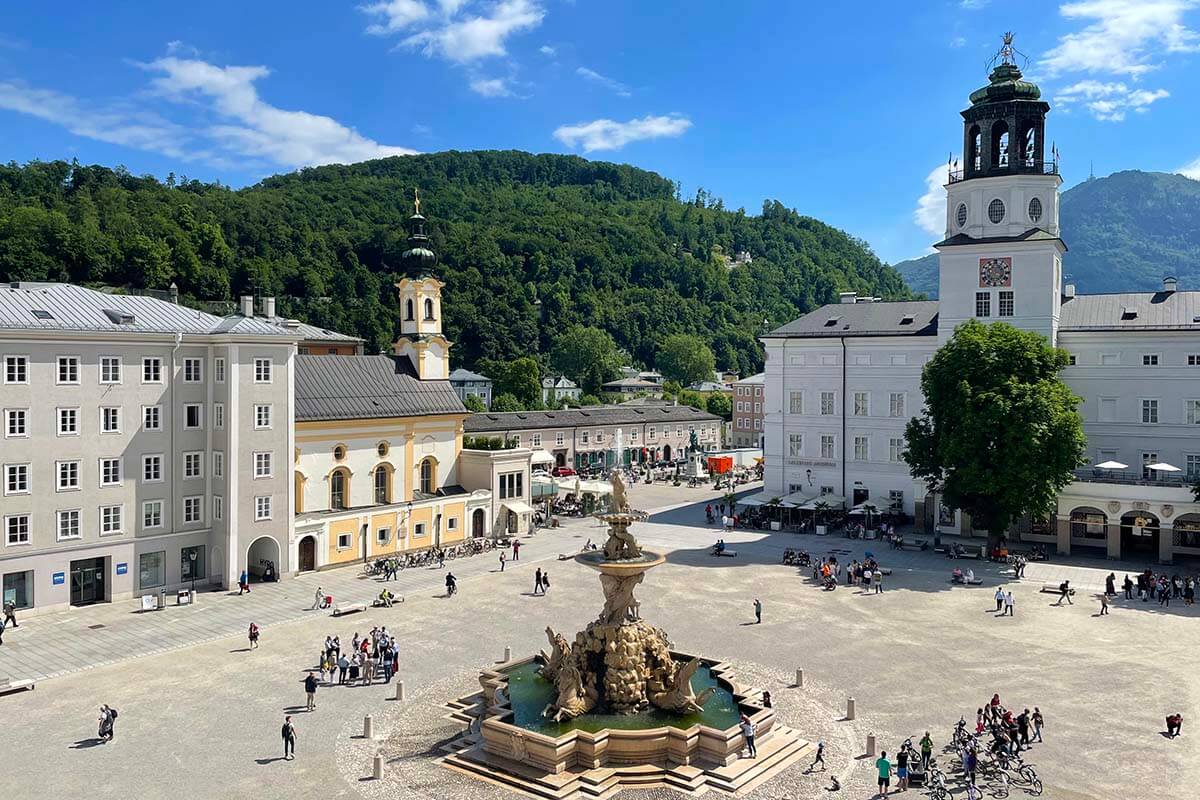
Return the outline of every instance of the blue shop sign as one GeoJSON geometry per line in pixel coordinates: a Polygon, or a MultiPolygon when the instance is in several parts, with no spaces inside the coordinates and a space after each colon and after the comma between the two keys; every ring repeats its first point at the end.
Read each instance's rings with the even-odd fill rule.
{"type": "Polygon", "coordinates": [[[65,583],[65,572],[56,572],[52,574],[52,585],[61,585],[65,583]]]}
{"type": "Polygon", "coordinates": [[[118,563],[115,570],[117,575],[123,575],[127,574],[128,570],[128,563],[118,563]]]}

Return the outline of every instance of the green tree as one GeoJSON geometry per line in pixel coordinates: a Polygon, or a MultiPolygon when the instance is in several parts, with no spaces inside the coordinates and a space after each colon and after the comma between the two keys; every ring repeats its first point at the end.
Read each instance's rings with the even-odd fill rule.
{"type": "Polygon", "coordinates": [[[525,410],[520,401],[512,394],[505,393],[494,397],[491,408],[492,411],[501,412],[512,412],[525,410]]]}
{"type": "Polygon", "coordinates": [[[478,364],[479,370],[494,380],[495,393],[512,395],[521,405],[523,409],[539,408],[541,400],[540,367],[535,358],[527,356],[507,361],[481,360],[478,364]]]}
{"type": "Polygon", "coordinates": [[[1051,347],[1043,336],[1002,323],[984,324],[972,319],[961,326],[923,369],[921,383],[926,410],[906,425],[907,448],[903,456],[915,477],[924,481],[931,492],[939,493],[945,505],[969,513],[973,526],[988,531],[989,547],[994,546],[1014,521],[1026,514],[1046,514],[1053,508],[1058,492],[1072,480],[1072,471],[1084,462],[1086,441],[1078,408],[1079,401],[1058,375],[1068,362],[1067,352],[1051,347]]]}
{"type": "Polygon", "coordinates": [[[616,344],[610,335],[599,328],[575,325],[557,337],[550,355],[553,366],[577,382],[585,393],[595,394],[601,385],[617,376],[622,362],[616,344]]]}
{"type": "Polygon", "coordinates": [[[661,342],[655,364],[664,377],[686,385],[710,379],[715,369],[715,359],[711,350],[699,337],[689,334],[678,333],[667,337],[661,342]]]}
{"type": "Polygon", "coordinates": [[[480,413],[487,410],[486,406],[483,401],[477,395],[471,394],[472,395],[467,395],[463,403],[467,410],[476,413],[480,413]]]}
{"type": "Polygon", "coordinates": [[[599,406],[603,404],[600,398],[592,394],[583,394],[580,399],[580,405],[584,407],[593,406],[599,406]]]}
{"type": "Polygon", "coordinates": [[[732,419],[732,402],[729,396],[723,393],[715,392],[707,396],[706,403],[706,410],[710,413],[727,420],[732,419]]]}
{"type": "Polygon", "coordinates": [[[688,389],[683,389],[678,394],[678,401],[680,404],[690,406],[699,410],[707,410],[707,402],[705,396],[699,392],[688,389]]]}

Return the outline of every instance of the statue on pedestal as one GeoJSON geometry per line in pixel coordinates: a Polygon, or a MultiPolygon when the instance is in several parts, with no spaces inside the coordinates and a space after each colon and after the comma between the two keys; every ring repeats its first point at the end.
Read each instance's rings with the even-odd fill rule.
{"type": "Polygon", "coordinates": [[[633,594],[634,588],[642,582],[645,573],[640,572],[632,575],[622,576],[601,574],[600,579],[605,596],[605,606],[600,618],[603,624],[620,624],[624,622],[637,620],[639,604],[633,594]]]}

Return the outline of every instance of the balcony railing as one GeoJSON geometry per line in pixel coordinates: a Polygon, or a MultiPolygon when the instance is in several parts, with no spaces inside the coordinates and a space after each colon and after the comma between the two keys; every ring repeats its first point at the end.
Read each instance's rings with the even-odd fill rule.
{"type": "Polygon", "coordinates": [[[1052,175],[1059,175],[1058,163],[1054,161],[1041,162],[1028,159],[1021,160],[1015,164],[1015,168],[1009,162],[1007,158],[1002,157],[999,166],[991,168],[980,168],[973,170],[969,176],[965,168],[953,169],[948,170],[948,183],[952,184],[960,182],[970,177],[985,177],[1014,173],[1052,175]]]}
{"type": "Polygon", "coordinates": [[[1077,480],[1088,482],[1118,484],[1151,486],[1174,487],[1188,486],[1195,482],[1194,478],[1187,477],[1184,472],[1176,473],[1164,473],[1152,471],[1148,475],[1140,471],[1132,471],[1106,470],[1095,468],[1085,468],[1073,471],[1077,480]]]}

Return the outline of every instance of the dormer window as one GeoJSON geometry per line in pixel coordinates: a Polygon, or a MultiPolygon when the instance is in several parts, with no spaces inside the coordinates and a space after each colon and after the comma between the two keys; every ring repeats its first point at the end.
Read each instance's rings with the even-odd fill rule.
{"type": "Polygon", "coordinates": [[[824,326],[827,327],[833,327],[837,325],[840,321],[840,317],[834,317],[825,321],[824,326]]]}
{"type": "Polygon", "coordinates": [[[124,325],[133,324],[135,320],[134,315],[130,313],[122,311],[110,309],[104,309],[104,313],[112,323],[124,325]]]}
{"type": "Polygon", "coordinates": [[[904,315],[900,321],[899,325],[910,325],[914,323],[915,317],[912,315],[904,315]]]}

